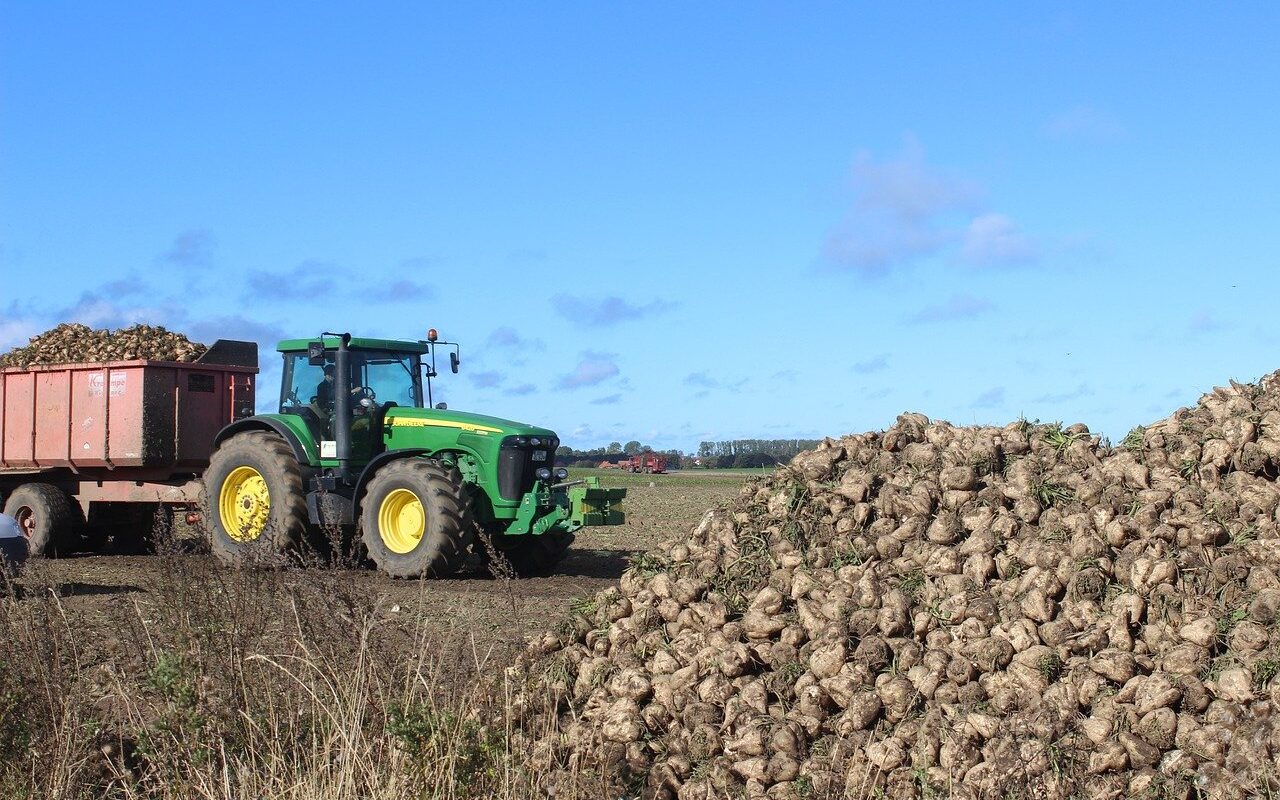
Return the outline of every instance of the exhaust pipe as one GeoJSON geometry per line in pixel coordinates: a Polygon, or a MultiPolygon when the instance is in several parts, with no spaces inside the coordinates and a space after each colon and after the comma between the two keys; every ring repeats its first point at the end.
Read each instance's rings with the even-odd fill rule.
{"type": "Polygon", "coordinates": [[[349,464],[351,457],[351,426],[352,422],[349,345],[351,337],[349,333],[326,333],[326,337],[330,335],[339,337],[339,343],[335,356],[334,407],[334,432],[337,458],[341,477],[345,480],[350,479],[349,464]]]}

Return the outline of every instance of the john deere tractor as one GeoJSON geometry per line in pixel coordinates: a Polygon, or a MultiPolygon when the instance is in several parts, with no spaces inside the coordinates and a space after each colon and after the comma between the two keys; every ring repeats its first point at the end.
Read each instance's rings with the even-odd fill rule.
{"type": "Polygon", "coordinates": [[[582,526],[623,524],[623,489],[602,489],[597,479],[573,481],[554,463],[559,440],[553,430],[432,405],[431,379],[437,376],[436,349],[446,349],[452,373],[459,371],[459,345],[438,340],[434,329],[425,341],[355,338],[346,333],[280,342],[284,362],[278,413],[261,414],[232,423],[218,434],[205,478],[214,553],[224,561],[234,561],[254,548],[283,553],[319,531],[356,532],[368,555],[382,571],[397,577],[442,576],[456,571],[473,551],[491,562],[498,560],[519,575],[547,574],[561,559],[582,526]]]}

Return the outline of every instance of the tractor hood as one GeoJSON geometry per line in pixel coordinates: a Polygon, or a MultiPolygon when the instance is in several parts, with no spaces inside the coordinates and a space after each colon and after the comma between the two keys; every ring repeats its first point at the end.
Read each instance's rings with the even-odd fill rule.
{"type": "Polygon", "coordinates": [[[450,429],[462,433],[499,440],[505,436],[516,435],[556,438],[555,433],[549,429],[520,422],[484,415],[458,411],[401,407],[394,407],[387,412],[384,424],[391,430],[409,428],[427,428],[436,429],[442,433],[450,429]]]}

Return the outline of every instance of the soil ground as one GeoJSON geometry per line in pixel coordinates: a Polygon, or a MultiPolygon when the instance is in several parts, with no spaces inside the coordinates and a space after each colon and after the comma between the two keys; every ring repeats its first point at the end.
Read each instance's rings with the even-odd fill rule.
{"type": "MultiPolygon", "coordinates": [[[[660,475],[634,475],[610,471],[574,470],[574,476],[600,475],[606,486],[626,486],[627,523],[623,526],[584,529],[557,573],[549,577],[503,581],[473,569],[447,579],[395,581],[370,569],[339,570],[339,578],[363,588],[390,612],[406,611],[406,617],[425,618],[439,624],[441,631],[469,630],[477,654],[501,662],[523,645],[526,637],[548,629],[567,612],[575,599],[589,596],[617,581],[633,554],[651,549],[660,541],[687,533],[708,509],[732,499],[751,474],[740,472],[682,472],[660,475]]],[[[214,558],[205,552],[180,555],[81,555],[32,563],[23,583],[55,587],[65,612],[89,638],[92,630],[108,637],[121,609],[143,614],[163,569],[174,567],[168,559],[178,558],[191,570],[218,569],[214,558]]]]}

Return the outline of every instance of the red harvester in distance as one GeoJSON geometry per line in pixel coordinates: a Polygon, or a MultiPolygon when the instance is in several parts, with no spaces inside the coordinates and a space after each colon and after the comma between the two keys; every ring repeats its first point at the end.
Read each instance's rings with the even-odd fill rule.
{"type": "Polygon", "coordinates": [[[633,473],[660,474],[665,472],[667,468],[667,461],[665,456],[655,453],[645,453],[638,455],[632,456],[627,460],[620,462],[619,466],[633,473]]]}

